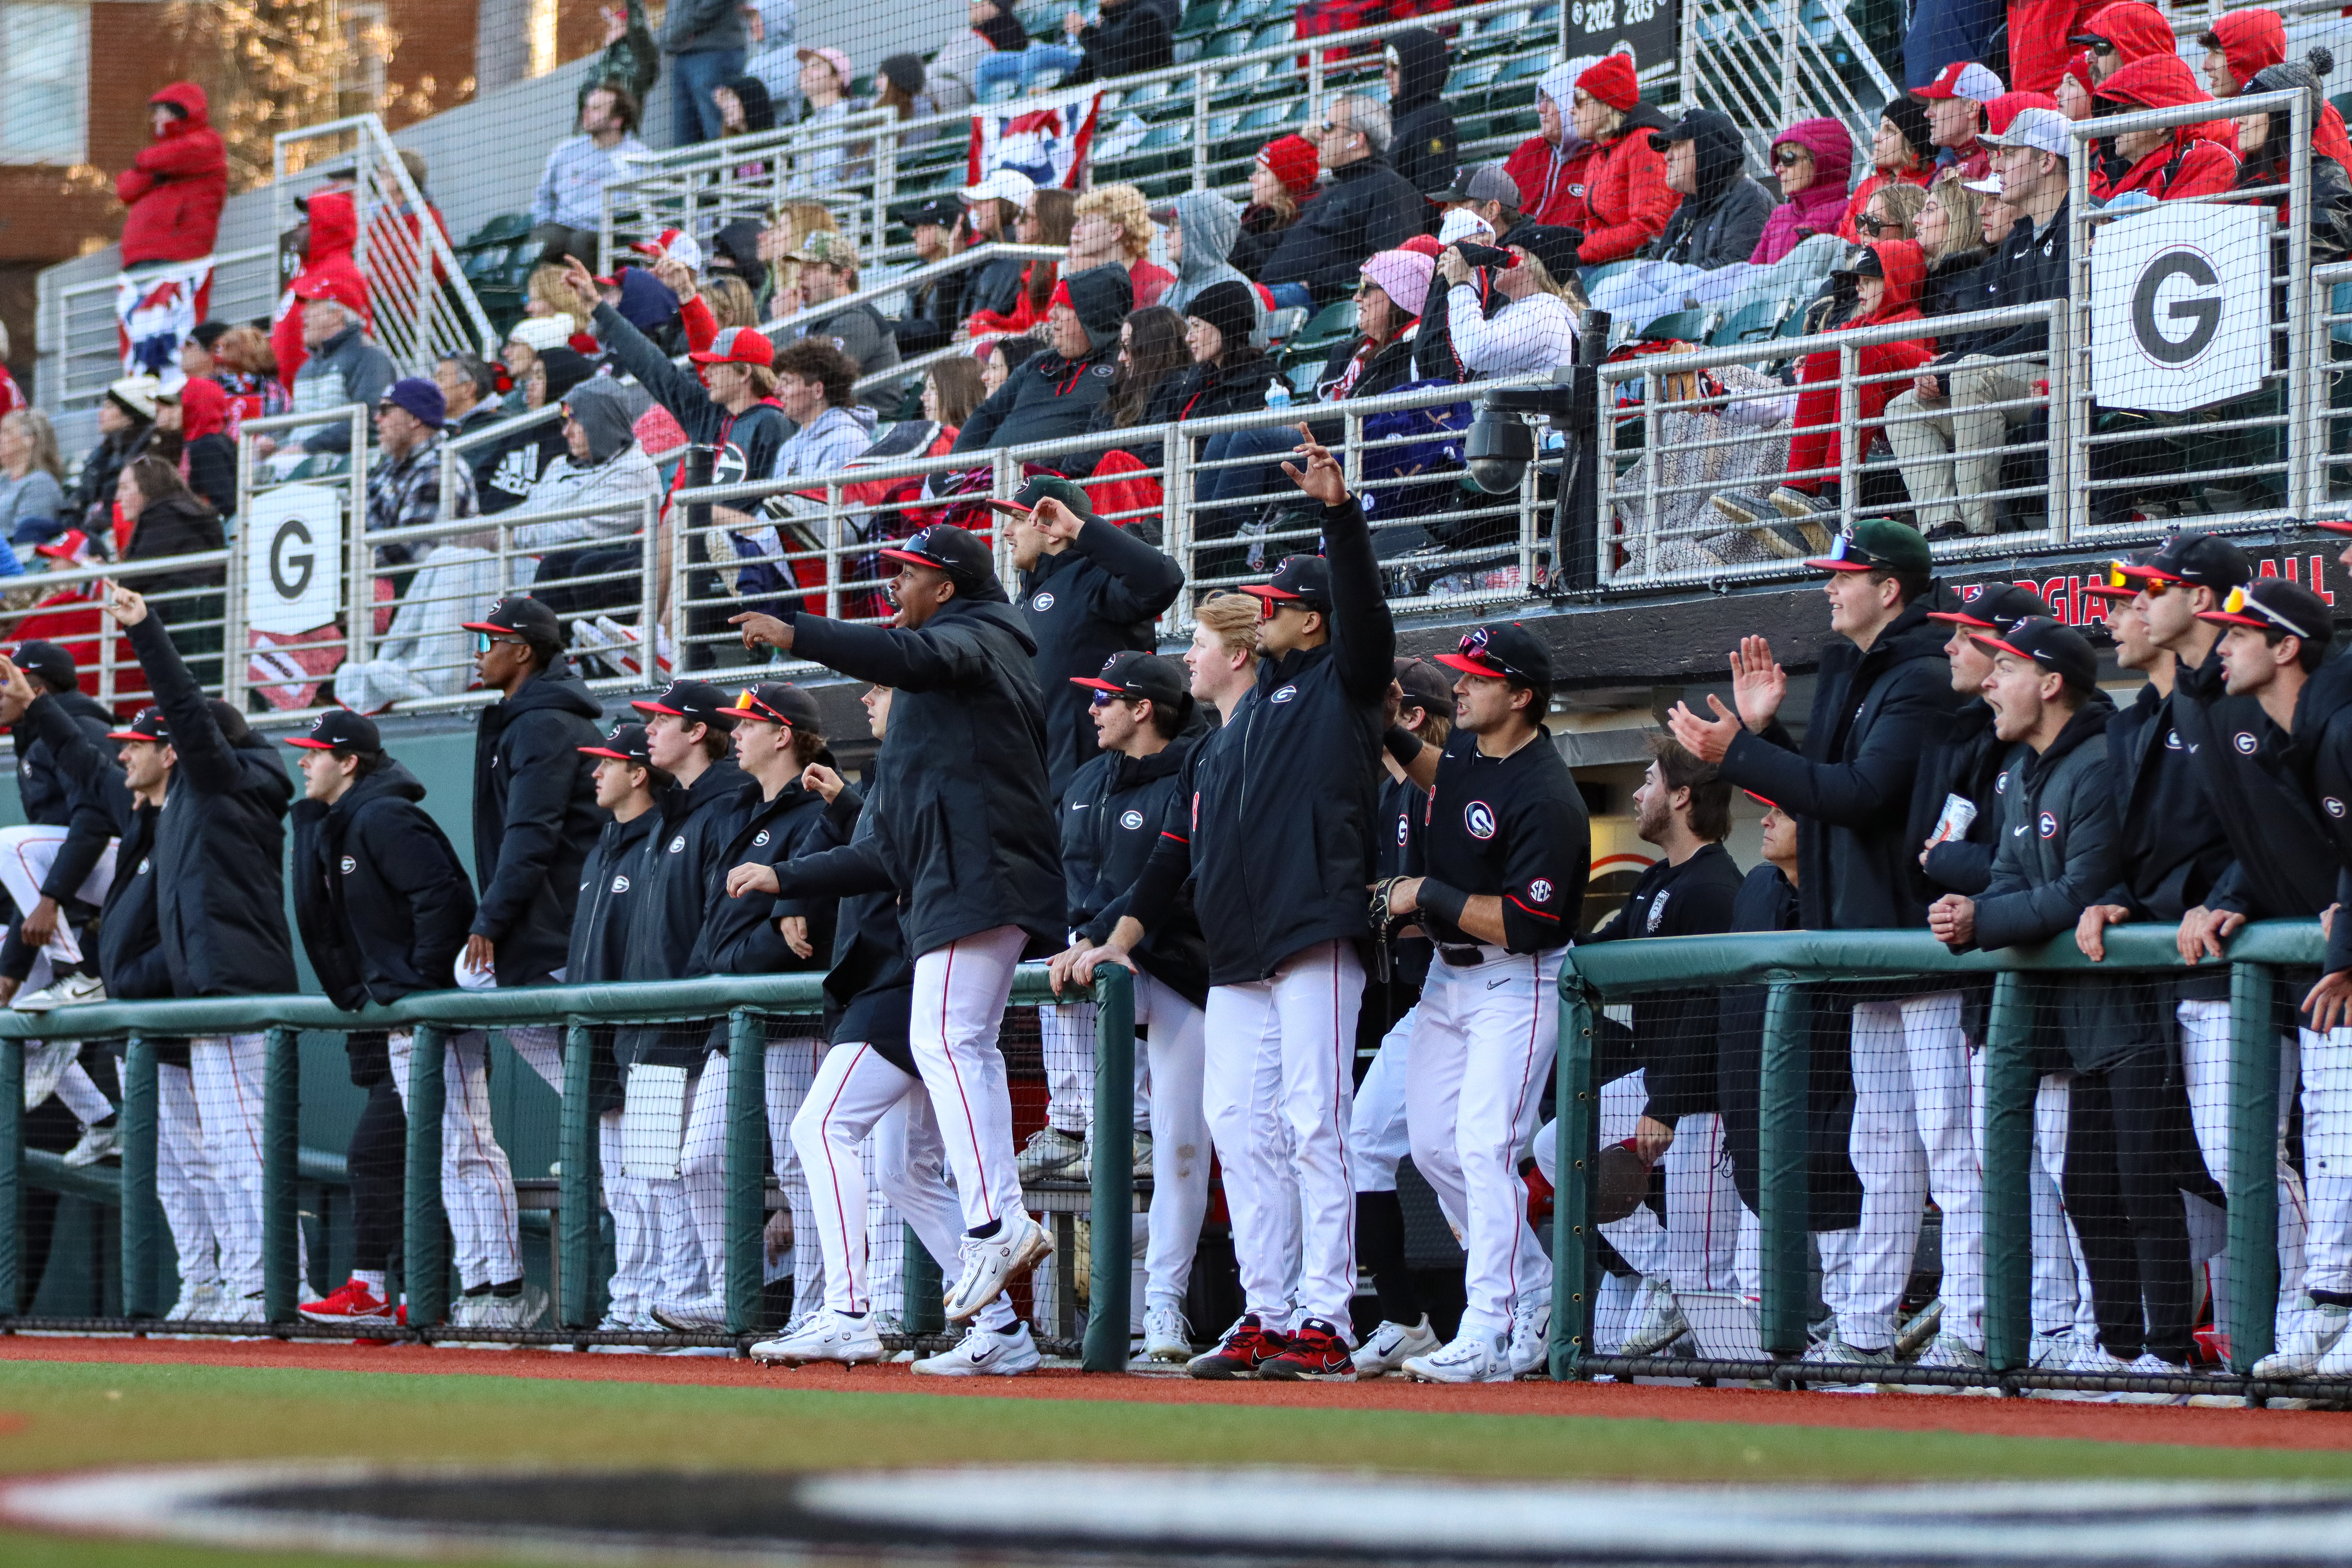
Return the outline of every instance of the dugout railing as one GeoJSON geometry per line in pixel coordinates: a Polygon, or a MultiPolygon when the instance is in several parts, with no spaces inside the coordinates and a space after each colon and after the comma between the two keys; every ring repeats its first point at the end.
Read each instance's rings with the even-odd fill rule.
{"type": "Polygon", "coordinates": [[[1551,1366],[1555,1379],[1657,1376],[1819,1387],[1869,1384],[1917,1387],[1983,1387],[2015,1394],[2060,1389],[2303,1398],[2352,1399],[2352,1384],[2258,1380],[2249,1374],[2273,1347],[2273,1315],[2281,1286],[2275,1238],[2278,1197],[2271,1158],[2281,1127],[2280,1027],[2315,976],[2325,946],[2316,922],[2270,921],[2245,926],[2227,943],[2231,1036],[2227,1086],[2231,1165],[2226,1188],[2231,1311],[2225,1371],[2179,1377],[2090,1376],[2031,1368],[2029,1163],[2034,1156],[2037,1008],[2053,988],[2126,975],[2166,985],[2189,977],[2169,925],[2109,927],[2104,963],[2085,959],[2069,933],[2040,947],[1955,954],[1925,931],[1811,931],[1623,941],[1576,947],[1562,969],[1556,1084],[1559,1185],[1551,1234],[1555,1282],[1551,1366]],[[1895,1363],[1858,1366],[1802,1361],[1809,1339],[1809,1083],[1815,1052],[1837,1047],[1808,1025],[1813,1008],[1851,1008],[1860,986],[1884,996],[1943,990],[1990,979],[1982,1077],[1983,1279],[1986,1372],[1895,1363]],[[1596,1205],[1601,1084],[1594,1078],[1603,1011],[1647,994],[1744,986],[1765,988],[1758,1121],[1762,1360],[1595,1354],[1592,1335],[1601,1268],[1596,1205]]]}
{"type": "MultiPolygon", "coordinates": [[[[22,1296],[20,1202],[27,1183],[112,1205],[119,1210],[121,1313],[100,1318],[0,1317],[0,1332],[174,1333],[348,1340],[354,1330],[305,1323],[296,1311],[304,1293],[335,1282],[302,1277],[300,1185],[345,1180],[339,1154],[302,1148],[299,1131],[307,1077],[300,1037],[371,1030],[415,1030],[404,1168],[406,1327],[371,1323],[357,1331],[373,1339],[557,1346],[746,1347],[775,1328],[761,1324],[761,1244],[772,1160],[761,1067],[772,1018],[810,1018],[824,1008],[821,974],[804,973],[628,984],[434,992],[349,1012],[312,994],[84,1004],[37,1016],[0,1012],[0,1305],[12,1310],[22,1296]],[[730,1066],[725,1146],[727,1328],[717,1332],[597,1331],[604,1279],[598,1263],[602,1199],[591,1082],[599,1025],[727,1020],[730,1066]],[[452,1032],[524,1026],[563,1027],[557,1215],[560,1289],[551,1326],[510,1331],[448,1327],[451,1258],[442,1196],[443,1053],[432,1047],[452,1032]],[[156,1198],[158,1041],[266,1033],[262,1147],[264,1324],[163,1321],[162,1266],[172,1244],[156,1198]],[[72,1170],[24,1146],[24,1082],[28,1043],[68,1032],[84,1043],[121,1042],[121,1173],[72,1170]]],[[[1090,994],[1056,997],[1042,963],[1017,972],[1012,1007],[1090,998],[1097,1005],[1094,1151],[1085,1211],[1091,1226],[1090,1294],[1083,1339],[1042,1337],[1047,1352],[1080,1356],[1087,1370],[1121,1370],[1128,1361],[1131,1240],[1139,1197],[1132,1158],[1135,1038],[1131,975],[1106,965],[1090,994]]],[[[898,1349],[939,1345],[938,1274],[910,1235],[908,1244],[908,1334],[897,1336],[898,1349]],[[927,1324],[918,1291],[929,1293],[927,1324]]]]}

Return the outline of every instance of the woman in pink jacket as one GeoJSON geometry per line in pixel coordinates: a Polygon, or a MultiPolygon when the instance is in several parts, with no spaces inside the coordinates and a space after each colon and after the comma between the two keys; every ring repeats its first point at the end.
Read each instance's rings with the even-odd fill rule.
{"type": "Polygon", "coordinates": [[[1784,199],[1769,216],[1750,262],[1769,265],[1784,258],[1804,238],[1818,234],[1835,234],[1845,213],[1853,149],[1851,136],[1843,121],[1826,117],[1798,121],[1775,138],[1771,160],[1784,199]]]}

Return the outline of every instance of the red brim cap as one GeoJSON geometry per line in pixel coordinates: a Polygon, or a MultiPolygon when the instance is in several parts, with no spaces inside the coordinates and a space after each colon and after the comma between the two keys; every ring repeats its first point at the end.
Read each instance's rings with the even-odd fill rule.
{"type": "Polygon", "coordinates": [[[2183,578],[2147,564],[2128,564],[2115,568],[2124,575],[2147,581],[2186,582],[2183,578]]]}
{"type": "Polygon", "coordinates": [[[1866,572],[1874,569],[1876,563],[1826,558],[1811,558],[1802,563],[1815,569],[1837,572],[1866,572]]]}
{"type": "Polygon", "coordinates": [[[2009,654],[2014,657],[2031,661],[2033,656],[2000,637],[1979,634],[1972,634],[1973,639],[1993,649],[2009,654]]]}
{"type": "Polygon", "coordinates": [[[2272,622],[2260,617],[2243,614],[2234,614],[2224,611],[2200,612],[2197,618],[2215,625],[2245,626],[2259,630],[2284,632],[2284,628],[2272,622]]]}
{"type": "Polygon", "coordinates": [[[1302,596],[1298,594],[1261,584],[1243,585],[1239,591],[1252,595],[1271,599],[1297,600],[1302,596]]]}
{"type": "Polygon", "coordinates": [[[1997,629],[1995,623],[1965,613],[1947,612],[1930,612],[1926,618],[1933,621],[1988,630],[1997,629]]]}
{"type": "Polygon", "coordinates": [[[2083,584],[2080,591],[2084,594],[2112,600],[2126,601],[2136,597],[2139,590],[2134,588],[2115,586],[2105,584],[2087,583],[2083,584]]]}
{"type": "Polygon", "coordinates": [[[730,355],[705,351],[694,351],[688,355],[690,362],[700,364],[709,364],[735,363],[730,355]]]}
{"type": "Polygon", "coordinates": [[[623,286],[621,278],[617,274],[610,277],[594,277],[593,280],[601,286],[618,288],[623,286]]]}
{"type": "Polygon", "coordinates": [[[1742,789],[1742,793],[1746,795],[1751,799],[1771,809],[1778,809],[1777,803],[1753,791],[1742,789]]]}
{"type": "Polygon", "coordinates": [[[605,747],[577,747],[576,751],[581,753],[605,758],[626,761],[636,761],[634,757],[605,747]]]}
{"type": "Polygon", "coordinates": [[[461,623],[461,628],[484,633],[511,635],[517,635],[515,628],[486,622],[484,623],[461,623]]]}
{"type": "Polygon", "coordinates": [[[2311,526],[2323,531],[2352,535],[2352,521],[2315,521],[2311,526]]]}
{"type": "Polygon", "coordinates": [[[334,749],[331,742],[307,737],[281,738],[283,743],[299,748],[326,751],[331,751],[334,749]]]}
{"type": "Polygon", "coordinates": [[[1499,668],[1486,664],[1467,656],[1454,653],[1432,655],[1433,662],[1476,676],[1492,679],[1507,679],[1507,672],[1499,668]]]}
{"type": "Polygon", "coordinates": [[[135,731],[108,731],[105,738],[110,741],[120,742],[168,742],[169,736],[153,735],[135,731]]]}
{"type": "Polygon", "coordinates": [[[631,703],[631,707],[643,711],[683,718],[692,717],[679,710],[653,701],[646,700],[635,700],[631,703]]]}
{"type": "Polygon", "coordinates": [[[927,566],[944,572],[951,572],[952,568],[941,561],[915,552],[898,549],[884,548],[877,552],[882,556],[911,563],[927,566]]]}
{"type": "Polygon", "coordinates": [[[1096,689],[1116,693],[1124,693],[1127,689],[1123,686],[1097,678],[1078,677],[1069,679],[1071,683],[1096,689]]]}

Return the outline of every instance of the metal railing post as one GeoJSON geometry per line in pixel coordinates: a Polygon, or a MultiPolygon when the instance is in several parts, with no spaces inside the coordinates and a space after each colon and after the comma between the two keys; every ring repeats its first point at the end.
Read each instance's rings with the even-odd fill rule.
{"type": "Polygon", "coordinates": [[[1861,443],[1859,408],[1861,395],[1859,352],[1850,344],[1840,345],[1839,380],[1840,385],[1839,417],[1840,454],[1838,473],[1840,532],[1851,532],[1858,508],[1860,447],[1861,443]]]}
{"type": "Polygon", "coordinates": [[[757,1327],[761,1291],[765,1187],[770,1158],[766,1122],[764,1067],[766,1031],[762,1015],[740,1007],[730,1014],[725,1195],[725,1302],[728,1331],[740,1335],[757,1327]]]}
{"type": "Polygon", "coordinates": [[[2246,1373],[2273,1349],[2276,1306],[2282,1287],[2276,1247],[2279,1105],[2285,1088],[2279,1079],[2280,1053],[2273,1014],[2273,973],[2265,964],[2233,963],[2231,983],[2231,1028],[2229,1186],[2226,1194],[2231,1321],[2227,1326],[2230,1368],[2246,1373]]]}
{"type": "Polygon", "coordinates": [[[1593,1222],[1591,1175],[1598,1134],[1598,1102],[1592,1070],[1594,1010],[1590,992],[1563,971],[1555,1078],[1558,1184],[1555,1192],[1552,1238],[1553,1289],[1549,1365],[1551,1377],[1562,1381],[1581,1377],[1581,1364],[1592,1352],[1593,1297],[1598,1284],[1597,1227],[1593,1222]]]}
{"type": "Polygon", "coordinates": [[[404,1179],[404,1271],[411,1328],[430,1331],[446,1316],[448,1258],[441,1176],[445,1094],[444,1055],[446,1028],[424,1022],[415,1026],[411,1043],[404,1179]]]}
{"type": "Polygon", "coordinates": [[[349,584],[346,602],[346,658],[354,664],[367,660],[373,636],[373,565],[372,548],[367,540],[368,528],[366,421],[363,412],[355,408],[351,416],[352,432],[349,517],[349,584]]]}
{"type": "Polygon", "coordinates": [[[908,1335],[938,1334],[944,1330],[944,1282],[940,1263],[932,1258],[913,1226],[906,1225],[903,1229],[902,1307],[900,1323],[908,1335]]]}
{"type": "Polygon", "coordinates": [[[0,1039],[0,1319],[18,1316],[26,1303],[26,1290],[22,1278],[23,1164],[23,1127],[24,1041],[17,1039],[0,1039]]]}
{"type": "Polygon", "coordinates": [[[123,1316],[135,1319],[160,1317],[162,1309],[157,1300],[161,1215],[157,1196],[157,1067],[154,1045],[139,1035],[128,1038],[121,1068],[120,1245],[123,1316]]]}
{"type": "Polygon", "coordinates": [[[558,1240],[563,1291],[557,1307],[560,1323],[568,1328],[593,1329],[600,1320],[600,1281],[596,1266],[601,1247],[601,1175],[595,1110],[592,1104],[594,1040],[591,1026],[573,1022],[565,1028],[563,1059],[564,1081],[560,1108],[559,1136],[561,1231],[558,1240]]]}
{"type": "Polygon", "coordinates": [[[1767,991],[1759,1062],[1758,1128],[1759,1146],[1758,1173],[1761,1341],[1766,1352],[1780,1359],[1801,1356],[1806,1348],[1810,1300],[1808,1281],[1808,1234],[1811,1228],[1810,1152],[1811,996],[1793,982],[1776,982],[1767,991]]]}
{"type": "Polygon", "coordinates": [[[300,1222],[299,1189],[300,1097],[299,1037],[295,1029],[276,1026],[265,1033],[262,1172],[264,1318],[272,1324],[295,1321],[300,1285],[300,1222]]]}
{"type": "Polygon", "coordinates": [[[2032,980],[2011,972],[1996,977],[1990,1009],[1985,1071],[1985,1142],[1982,1158],[1984,1215],[1982,1246],[1983,1325],[1988,1362],[1996,1372],[2022,1371],[2030,1364],[2032,1331],[2032,1223],[2029,1179],[2035,1158],[2034,1106],[2037,1079],[2032,1058],[2032,980]]]}
{"type": "Polygon", "coordinates": [[[1135,1194],[1133,1105],[1135,1049],[1134,975],[1118,964],[1099,965],[1095,985],[1097,1007],[1096,1073],[1091,1165],[1091,1265],[1089,1303],[1083,1343],[1083,1369],[1089,1372],[1123,1372],[1128,1364],[1135,1194]]]}

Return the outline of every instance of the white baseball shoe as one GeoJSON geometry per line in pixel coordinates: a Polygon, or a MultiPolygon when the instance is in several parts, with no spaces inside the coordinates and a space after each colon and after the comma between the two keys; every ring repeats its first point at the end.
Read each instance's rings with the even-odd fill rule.
{"type": "MultiPolygon", "coordinates": [[[[1983,1353],[1971,1348],[1954,1334],[1938,1333],[1928,1346],[1917,1356],[1913,1364],[1919,1367],[1965,1371],[1987,1371],[1990,1363],[1983,1353]]],[[[1976,1392],[1970,1385],[1906,1384],[1906,1392],[1929,1394],[1976,1392]]]]}
{"type": "Polygon", "coordinates": [[[1521,1305],[1513,1314],[1510,1333],[1509,1358],[1514,1377],[1548,1369],[1551,1327],[1551,1303],[1549,1297],[1521,1305]]]}
{"type": "Polygon", "coordinates": [[[1512,1382],[1515,1376],[1510,1361],[1510,1336],[1508,1331],[1466,1329],[1453,1341],[1435,1352],[1405,1359],[1402,1369],[1407,1378],[1418,1382],[1457,1384],[1512,1382]]]}
{"type": "Polygon", "coordinates": [[[706,1332],[723,1331],[727,1326],[724,1306],[713,1298],[690,1301],[663,1301],[651,1309],[651,1315],[661,1327],[678,1332],[706,1332]]]}
{"type": "Polygon", "coordinates": [[[2292,1330],[2284,1342],[2252,1367],[2252,1375],[2259,1378],[2298,1379],[2315,1375],[2322,1358],[2346,1338],[2346,1329],[2352,1324],[2352,1310],[2340,1305],[2317,1303],[2306,1296],[2300,1300],[2292,1330]]]}
{"type": "Polygon", "coordinates": [[[184,1283],[176,1300],[164,1315],[166,1321],[212,1321],[220,1307],[221,1285],[216,1279],[184,1283]]]}
{"type": "MultiPolygon", "coordinates": [[[[2128,1371],[2136,1374],[2154,1376],[2189,1376],[2191,1368],[2184,1364],[2168,1363],[2151,1352],[2145,1352],[2128,1364],[2128,1371]]],[[[2113,1396],[2114,1403],[2144,1405],[2186,1405],[2193,1395],[2187,1393],[2169,1393],[2148,1391],[2121,1393],[2113,1396]]]]}
{"type": "Polygon", "coordinates": [[[979,1376],[1014,1376],[1035,1369],[1044,1362],[1025,1322],[1017,1322],[1011,1332],[1002,1332],[975,1324],[969,1325],[962,1340],[948,1351],[913,1363],[909,1370],[917,1375],[961,1377],[979,1376]]]}
{"type": "Polygon", "coordinates": [[[1024,1185],[1064,1172],[1077,1162],[1087,1151],[1083,1135],[1070,1133],[1048,1124],[1032,1135],[1016,1160],[1016,1176],[1024,1185]]]}
{"type": "Polygon", "coordinates": [[[1689,1331],[1689,1325],[1666,1280],[1654,1277],[1643,1279],[1643,1293],[1628,1329],[1619,1353],[1629,1357],[1661,1353],[1689,1331]]]}
{"type": "Polygon", "coordinates": [[[1443,1348],[1424,1312],[1417,1324],[1410,1326],[1384,1320],[1352,1354],[1359,1379],[1378,1377],[1403,1369],[1408,1359],[1435,1353],[1443,1348]]]}
{"type": "Polygon", "coordinates": [[[263,1292],[256,1291],[246,1295],[231,1297],[225,1290],[218,1299],[214,1319],[219,1322],[240,1324],[259,1324],[267,1321],[263,1292]]]}
{"type": "Polygon", "coordinates": [[[2070,1369],[2077,1357],[2085,1348],[2084,1342],[2070,1328],[2048,1333],[2035,1333],[2030,1342],[2029,1365],[2033,1371],[2062,1372],[2070,1369]]]}
{"type": "Polygon", "coordinates": [[[950,1322],[968,1321],[1003,1292],[1007,1286],[1053,1252],[1053,1242],[1043,1227],[1027,1212],[1017,1212],[1001,1222],[996,1236],[985,1238],[965,1237],[962,1245],[962,1268],[958,1279],[944,1293],[944,1315],[950,1322]]]}
{"type": "Polygon", "coordinates": [[[1193,1353],[1189,1323],[1180,1310],[1169,1307],[1149,1307],[1145,1314],[1143,1359],[1153,1362],[1182,1363],[1189,1361],[1193,1353]]]}
{"type": "Polygon", "coordinates": [[[119,1155],[121,1149],[120,1118],[103,1123],[84,1126],[79,1142],[62,1157],[62,1163],[70,1168],[85,1167],[119,1155]]]}
{"type": "Polygon", "coordinates": [[[859,1362],[878,1362],[884,1358],[884,1347],[871,1313],[853,1317],[829,1309],[812,1313],[799,1327],[780,1337],[753,1344],[749,1354],[755,1360],[765,1363],[833,1362],[850,1365],[859,1362]]]}
{"type": "Polygon", "coordinates": [[[546,1290],[527,1283],[519,1293],[511,1296],[488,1295],[479,1299],[474,1326],[489,1329],[520,1331],[531,1328],[543,1319],[549,1310],[550,1302],[546,1290]]]}

